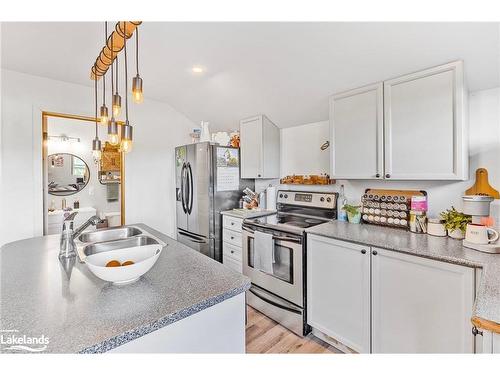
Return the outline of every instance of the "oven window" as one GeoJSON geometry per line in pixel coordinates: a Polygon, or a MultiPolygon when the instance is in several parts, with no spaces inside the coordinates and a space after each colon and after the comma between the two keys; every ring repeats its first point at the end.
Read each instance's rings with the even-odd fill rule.
{"type": "MultiPolygon", "coordinates": [[[[273,276],[283,281],[293,284],[293,251],[295,250],[283,244],[280,241],[276,241],[274,248],[274,257],[275,261],[273,264],[273,276]]],[[[248,239],[248,266],[254,269],[254,239],[250,237],[248,239]]]]}

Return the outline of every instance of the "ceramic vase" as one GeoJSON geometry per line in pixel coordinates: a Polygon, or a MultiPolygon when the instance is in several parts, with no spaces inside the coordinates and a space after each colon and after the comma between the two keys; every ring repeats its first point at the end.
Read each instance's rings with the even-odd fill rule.
{"type": "Polygon", "coordinates": [[[464,239],[465,236],[463,232],[459,229],[456,229],[452,230],[448,230],[448,236],[455,239],[460,239],[458,240],[464,239]]]}

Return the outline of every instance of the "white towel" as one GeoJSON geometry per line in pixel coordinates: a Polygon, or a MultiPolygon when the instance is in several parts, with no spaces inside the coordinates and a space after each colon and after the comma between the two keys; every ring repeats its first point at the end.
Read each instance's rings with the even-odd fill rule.
{"type": "Polygon", "coordinates": [[[254,268],[258,269],[269,274],[273,274],[274,252],[274,242],[272,234],[265,233],[260,231],[255,231],[254,236],[254,268]]]}

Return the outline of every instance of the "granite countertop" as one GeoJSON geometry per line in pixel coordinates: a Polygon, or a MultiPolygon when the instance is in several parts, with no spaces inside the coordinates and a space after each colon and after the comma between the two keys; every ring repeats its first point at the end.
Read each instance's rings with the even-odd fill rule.
{"type": "Polygon", "coordinates": [[[222,211],[220,214],[225,215],[243,219],[255,218],[264,216],[268,216],[276,213],[276,210],[258,209],[251,210],[247,209],[232,209],[234,210],[222,211]]]}
{"type": "Polygon", "coordinates": [[[0,249],[0,330],[17,330],[19,334],[34,337],[44,336],[50,339],[46,352],[59,353],[98,353],[107,351],[214,305],[243,292],[250,287],[250,279],[154,230],[143,224],[137,225],[167,244],[154,267],[136,282],[128,285],[117,286],[99,279],[88,270],[85,264],[76,261],[73,267],[64,268],[58,259],[59,235],[51,235],[23,240],[7,244],[0,249]]]}
{"type": "MultiPolygon", "coordinates": [[[[437,237],[424,234],[416,234],[401,229],[365,224],[352,224],[345,222],[331,221],[326,223],[312,227],[305,231],[308,233],[361,244],[365,244],[391,250],[469,267],[482,268],[482,276],[478,287],[476,300],[473,309],[474,321],[484,320],[500,325],[500,254],[489,254],[466,248],[462,246],[462,241],[446,237],[437,237]]],[[[483,328],[492,329],[483,324],[483,328]]]]}

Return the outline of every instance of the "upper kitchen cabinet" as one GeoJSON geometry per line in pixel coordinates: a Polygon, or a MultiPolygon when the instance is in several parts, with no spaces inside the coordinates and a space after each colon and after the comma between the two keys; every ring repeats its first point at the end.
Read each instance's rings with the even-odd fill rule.
{"type": "Polygon", "coordinates": [[[330,103],[331,135],[333,145],[331,149],[332,165],[332,177],[339,179],[367,179],[383,177],[383,83],[378,83],[332,96],[330,103]]]}
{"type": "Polygon", "coordinates": [[[385,177],[390,179],[409,180],[464,180],[468,178],[468,141],[466,135],[466,117],[465,113],[466,95],[464,84],[462,62],[455,62],[390,80],[384,82],[384,118],[385,140],[385,177]]]}
{"type": "Polygon", "coordinates": [[[468,178],[468,148],[466,107],[467,93],[464,86],[463,69],[462,61],[447,64],[333,96],[330,102],[330,113],[332,153],[332,178],[341,179],[439,180],[464,180],[468,178]]]}
{"type": "Polygon", "coordinates": [[[240,137],[241,159],[241,178],[280,178],[280,132],[278,127],[274,124],[264,115],[260,115],[245,119],[240,121],[240,137]]]}

